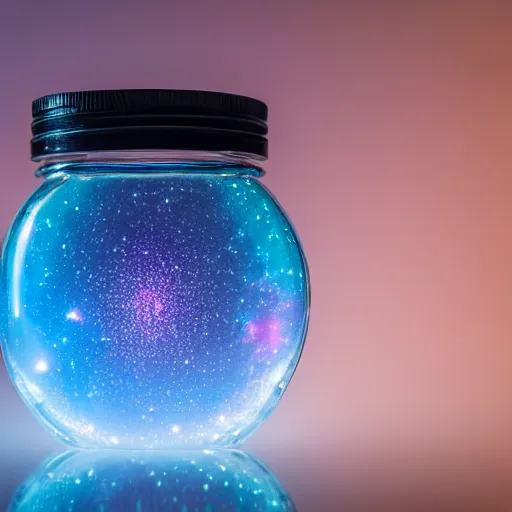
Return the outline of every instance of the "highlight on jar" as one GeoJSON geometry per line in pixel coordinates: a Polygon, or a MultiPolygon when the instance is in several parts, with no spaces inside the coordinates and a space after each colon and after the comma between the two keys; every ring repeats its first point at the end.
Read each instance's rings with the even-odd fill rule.
{"type": "Polygon", "coordinates": [[[21,397],[39,421],[65,443],[80,447],[167,449],[175,447],[236,446],[246,439],[275,409],[297,366],[306,336],[310,302],[308,269],[301,245],[283,208],[261,182],[263,161],[267,158],[267,105],[252,98],[222,93],[172,90],[118,90],[62,93],[45,96],[33,102],[32,159],[39,164],[36,174],[42,182],[17,213],[4,243],[1,266],[2,312],[2,351],[11,378],[21,397]]]}

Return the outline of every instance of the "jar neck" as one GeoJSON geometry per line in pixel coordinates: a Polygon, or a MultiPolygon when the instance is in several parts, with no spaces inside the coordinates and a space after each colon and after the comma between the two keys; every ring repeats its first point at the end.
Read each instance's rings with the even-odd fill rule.
{"type": "Polygon", "coordinates": [[[57,173],[103,174],[120,172],[129,173],[182,173],[231,175],[235,174],[259,177],[263,175],[265,171],[259,166],[264,159],[254,155],[241,153],[179,150],[137,151],[125,150],[121,151],[94,152],[58,155],[53,155],[37,162],[41,165],[34,174],[39,177],[48,177],[57,173]]]}

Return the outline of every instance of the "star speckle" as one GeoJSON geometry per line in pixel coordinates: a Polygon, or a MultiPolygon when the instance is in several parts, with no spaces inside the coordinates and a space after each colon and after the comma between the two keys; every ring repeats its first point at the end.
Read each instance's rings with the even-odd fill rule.
{"type": "Polygon", "coordinates": [[[35,368],[36,372],[41,373],[46,373],[48,370],[48,365],[46,361],[42,359],[36,362],[35,368]]]}
{"type": "Polygon", "coordinates": [[[66,319],[72,321],[79,322],[83,322],[83,318],[81,313],[80,311],[75,309],[76,310],[72,310],[66,314],[66,319]]]}

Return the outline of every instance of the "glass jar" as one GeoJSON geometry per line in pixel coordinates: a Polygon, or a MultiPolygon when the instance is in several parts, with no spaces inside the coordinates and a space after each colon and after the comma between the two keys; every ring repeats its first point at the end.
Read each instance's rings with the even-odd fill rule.
{"type": "Polygon", "coordinates": [[[302,248],[282,208],[258,180],[263,173],[259,164],[266,156],[266,105],[254,99],[218,93],[189,91],[129,90],[70,93],[47,96],[34,102],[32,157],[41,164],[36,174],[44,180],[18,213],[7,236],[2,256],[3,326],[2,347],[8,371],[19,393],[38,419],[64,442],[81,447],[166,448],[177,446],[237,445],[253,432],[275,407],[297,366],[307,329],[309,305],[309,281],[302,248]]]}

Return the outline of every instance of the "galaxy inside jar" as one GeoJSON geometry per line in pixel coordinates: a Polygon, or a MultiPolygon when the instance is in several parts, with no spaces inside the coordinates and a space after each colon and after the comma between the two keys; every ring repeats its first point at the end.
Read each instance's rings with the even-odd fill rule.
{"type": "Polygon", "coordinates": [[[36,174],[43,180],[15,217],[5,242],[2,257],[2,349],[9,373],[22,398],[41,422],[65,442],[82,447],[156,448],[239,444],[264,421],[281,397],[297,365],[307,329],[309,302],[309,281],[303,252],[292,226],[277,201],[261,183],[262,163],[267,155],[267,108],[260,100],[214,92],[150,90],[68,92],[47,96],[33,102],[32,158],[40,164],[36,174]]]}

